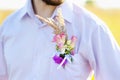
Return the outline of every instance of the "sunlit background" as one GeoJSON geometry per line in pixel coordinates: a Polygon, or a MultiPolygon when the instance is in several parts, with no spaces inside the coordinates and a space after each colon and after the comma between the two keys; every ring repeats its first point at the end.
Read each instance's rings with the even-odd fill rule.
{"type": "MultiPolygon", "coordinates": [[[[120,8],[120,0],[73,0],[79,2],[81,4],[85,4],[86,1],[90,2],[88,1],[93,1],[96,5],[102,8],[120,8]]],[[[0,0],[0,9],[15,9],[19,8],[25,4],[26,0],[0,0]]]]}
{"type": "MultiPolygon", "coordinates": [[[[73,0],[75,1],[79,4],[83,6],[87,9],[95,14],[105,22],[109,27],[114,36],[120,46],[120,0],[73,0]]],[[[2,24],[6,17],[17,9],[21,8],[25,4],[26,0],[0,0],[0,25],[2,24]]],[[[93,79],[91,80],[94,80],[94,76],[93,79]]]]}

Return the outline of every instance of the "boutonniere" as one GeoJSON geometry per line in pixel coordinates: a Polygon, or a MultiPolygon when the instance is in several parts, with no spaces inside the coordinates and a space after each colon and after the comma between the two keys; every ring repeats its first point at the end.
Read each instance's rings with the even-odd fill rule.
{"type": "Polygon", "coordinates": [[[73,35],[72,37],[71,35],[71,39],[68,39],[68,37],[65,27],[64,19],[62,15],[62,12],[59,8],[58,13],[58,14],[55,18],[55,19],[48,18],[46,19],[40,16],[36,15],[39,19],[46,23],[53,28],[54,32],[55,35],[54,35],[52,43],[53,41],[56,45],[56,52],[54,56],[53,57],[54,62],[58,64],[60,65],[56,68],[59,69],[61,67],[65,67],[65,66],[68,62],[71,63],[73,62],[73,58],[71,57],[75,54],[74,51],[75,46],[77,39],[77,37],[73,35]]]}

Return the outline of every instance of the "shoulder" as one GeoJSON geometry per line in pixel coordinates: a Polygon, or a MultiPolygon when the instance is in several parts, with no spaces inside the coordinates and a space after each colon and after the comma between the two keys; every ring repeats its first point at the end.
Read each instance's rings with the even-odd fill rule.
{"type": "Polygon", "coordinates": [[[2,26],[4,26],[8,24],[10,24],[14,22],[19,20],[21,17],[23,13],[23,9],[22,8],[15,11],[6,18],[3,23],[2,26]]]}
{"type": "Polygon", "coordinates": [[[82,35],[84,32],[84,35],[89,35],[90,36],[97,31],[99,31],[101,33],[105,33],[109,34],[107,33],[111,34],[111,32],[109,28],[103,20],[102,20],[92,12],[82,6],[79,5],[75,3],[73,3],[73,9],[74,19],[74,23],[77,24],[77,28],[76,29],[80,31],[82,35]]]}
{"type": "Polygon", "coordinates": [[[12,32],[16,30],[18,24],[21,17],[23,13],[23,8],[20,9],[15,11],[6,18],[2,24],[0,28],[0,35],[3,35],[7,33],[9,34],[9,32],[12,32]]]}
{"type": "Polygon", "coordinates": [[[73,5],[73,11],[75,18],[79,20],[79,21],[83,21],[81,22],[87,25],[85,26],[92,26],[89,28],[95,28],[103,26],[101,25],[106,25],[104,21],[100,19],[97,15],[87,9],[83,6],[82,6],[79,4],[74,2],[73,5]]]}

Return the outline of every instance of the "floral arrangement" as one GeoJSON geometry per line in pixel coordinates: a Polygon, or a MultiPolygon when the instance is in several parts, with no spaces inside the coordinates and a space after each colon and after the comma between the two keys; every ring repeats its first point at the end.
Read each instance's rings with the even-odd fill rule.
{"type": "Polygon", "coordinates": [[[54,63],[60,64],[58,68],[62,67],[61,66],[65,67],[65,65],[68,61],[69,62],[71,63],[73,60],[72,56],[74,55],[74,49],[77,38],[74,36],[72,36],[70,40],[68,40],[66,35],[63,31],[63,33],[55,35],[53,39],[53,42],[57,43],[56,44],[56,49],[57,53],[54,55],[53,60],[56,62],[54,63]]]}
{"type": "Polygon", "coordinates": [[[53,40],[52,42],[56,43],[56,49],[57,53],[53,56],[53,59],[55,63],[59,64],[58,69],[62,66],[63,67],[65,67],[66,63],[70,62],[71,63],[73,62],[73,58],[72,57],[74,54],[74,50],[77,39],[76,36],[72,36],[71,39],[68,39],[68,36],[66,32],[64,20],[62,14],[62,12],[59,8],[58,10],[58,16],[55,17],[55,20],[50,18],[46,19],[40,16],[36,15],[39,19],[46,23],[53,28],[54,32],[55,36],[54,34],[53,40]]]}

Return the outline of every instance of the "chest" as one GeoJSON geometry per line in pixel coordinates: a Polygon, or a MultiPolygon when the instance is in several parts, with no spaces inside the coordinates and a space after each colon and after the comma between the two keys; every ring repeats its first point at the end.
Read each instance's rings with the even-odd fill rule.
{"type": "MultiPolygon", "coordinates": [[[[52,29],[48,27],[42,28],[36,28],[30,27],[32,28],[30,28],[26,27],[19,29],[17,33],[8,34],[5,36],[4,47],[4,51],[7,64],[9,74],[12,76],[12,75],[21,76],[27,75],[27,76],[31,75],[34,76],[39,79],[44,80],[49,80],[44,76],[49,76],[48,78],[52,80],[55,80],[52,78],[56,78],[52,76],[57,76],[60,80],[63,75],[64,79],[69,78],[68,76],[69,76],[73,75],[68,73],[71,73],[69,72],[76,73],[73,77],[80,74],[80,72],[77,73],[78,70],[80,70],[76,67],[80,67],[79,63],[79,59],[78,56],[75,56],[74,58],[75,60],[74,65],[70,64],[66,67],[68,69],[65,69],[57,70],[58,65],[54,63],[54,61],[52,59],[53,56],[56,52],[55,45],[52,41],[54,34],[52,29]],[[42,76],[39,76],[40,75],[42,76]]],[[[70,24],[67,24],[67,31],[69,35],[68,36],[69,38],[76,33],[70,24]]],[[[75,52],[77,52],[77,47],[76,50],[75,52]]]]}

